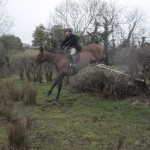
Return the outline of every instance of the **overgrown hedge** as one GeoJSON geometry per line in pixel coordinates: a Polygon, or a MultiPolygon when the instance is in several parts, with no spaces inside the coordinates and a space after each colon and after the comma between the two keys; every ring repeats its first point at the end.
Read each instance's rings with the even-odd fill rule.
{"type": "Polygon", "coordinates": [[[143,80],[133,78],[128,75],[125,74],[118,71],[115,71],[110,69],[105,66],[99,66],[91,65],[93,66],[88,66],[83,69],[76,75],[70,78],[70,90],[74,92],[82,92],[95,93],[100,94],[106,97],[115,98],[124,98],[132,96],[137,96],[144,93],[148,90],[147,87],[147,86],[143,80]]]}

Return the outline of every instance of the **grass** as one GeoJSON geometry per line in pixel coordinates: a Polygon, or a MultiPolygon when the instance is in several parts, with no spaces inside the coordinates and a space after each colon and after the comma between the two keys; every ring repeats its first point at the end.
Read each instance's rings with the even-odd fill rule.
{"type": "Polygon", "coordinates": [[[129,70],[127,66],[125,65],[113,65],[112,64],[111,69],[117,70],[123,72],[128,72],[129,70]]]}
{"type": "Polygon", "coordinates": [[[21,51],[13,55],[13,57],[22,56],[38,56],[36,55],[40,52],[38,50],[30,49],[24,51],[23,52],[21,51]]]}
{"type": "MultiPolygon", "coordinates": [[[[29,138],[30,145],[30,149],[35,150],[39,149],[44,150],[106,150],[110,149],[114,150],[117,149],[120,139],[123,139],[123,149],[135,150],[148,150],[150,146],[149,142],[150,140],[150,109],[138,104],[133,104],[129,102],[123,101],[115,101],[107,99],[103,99],[99,97],[93,97],[86,94],[75,93],[71,93],[64,88],[61,94],[60,105],[53,105],[53,99],[55,98],[57,90],[52,93],[51,97],[46,96],[49,88],[49,84],[45,83],[40,84],[35,85],[38,91],[37,100],[37,104],[32,106],[24,106],[22,102],[19,101],[15,103],[14,107],[14,111],[19,113],[20,116],[28,115],[32,116],[33,120],[32,124],[31,129],[28,134],[29,138]]],[[[7,141],[5,122],[0,116],[0,121],[3,120],[3,123],[0,123],[0,148],[7,141]]],[[[20,85],[21,81],[17,81],[20,85]]]]}
{"type": "Polygon", "coordinates": [[[6,128],[5,129],[6,125],[6,120],[5,122],[4,118],[0,117],[0,150],[2,146],[6,143],[7,139],[7,135],[6,128]]]}

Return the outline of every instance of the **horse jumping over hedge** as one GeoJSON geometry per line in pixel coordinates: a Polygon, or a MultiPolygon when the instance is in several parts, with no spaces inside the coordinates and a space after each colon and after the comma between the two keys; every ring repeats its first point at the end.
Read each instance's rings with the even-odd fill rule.
{"type": "Polygon", "coordinates": [[[58,72],[58,74],[49,91],[48,92],[48,96],[50,96],[55,86],[58,85],[58,90],[56,98],[56,101],[57,103],[60,95],[60,92],[62,87],[62,83],[65,76],[69,76],[74,75],[80,70],[92,62],[96,62],[101,61],[105,59],[105,55],[103,53],[103,48],[101,45],[95,44],[91,44],[84,47],[83,47],[81,52],[71,57],[76,60],[76,67],[70,66],[70,56],[68,56],[68,54],[57,52],[50,52],[44,51],[42,47],[41,46],[40,52],[33,62],[33,66],[35,66],[42,63],[46,61],[51,63],[54,64],[58,72]]]}

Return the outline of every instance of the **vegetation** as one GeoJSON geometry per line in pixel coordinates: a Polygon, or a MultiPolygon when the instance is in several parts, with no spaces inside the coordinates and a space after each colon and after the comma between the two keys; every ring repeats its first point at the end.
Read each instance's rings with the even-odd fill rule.
{"type": "MultiPolygon", "coordinates": [[[[121,147],[123,149],[148,149],[149,145],[149,139],[150,133],[149,129],[150,117],[149,119],[150,114],[149,107],[145,107],[146,105],[142,105],[137,103],[133,103],[126,101],[115,101],[98,97],[94,97],[84,94],[74,94],[69,92],[64,89],[61,96],[61,100],[59,105],[55,105],[53,102],[54,95],[56,94],[56,90],[49,99],[46,95],[47,89],[49,88],[49,84],[44,83],[39,85],[34,85],[38,88],[37,105],[31,106],[26,106],[21,102],[16,102],[13,107],[14,112],[19,112],[19,116],[23,116],[30,115],[33,119],[31,129],[26,132],[26,136],[28,137],[28,149],[41,149],[45,150],[54,149],[62,149],[60,150],[66,149],[70,150],[71,149],[96,149],[94,150],[103,149],[117,149],[120,145],[120,141],[124,141],[121,147]]],[[[7,139],[6,128],[3,127],[7,125],[6,124],[2,117],[0,117],[1,121],[0,129],[1,133],[0,140],[0,147],[6,143],[7,139]]]]}
{"type": "Polygon", "coordinates": [[[37,92],[35,89],[36,88],[32,86],[34,85],[27,85],[24,89],[24,93],[25,91],[24,95],[25,93],[24,100],[23,101],[25,105],[31,105],[36,104],[36,100],[37,92]]]}
{"type": "Polygon", "coordinates": [[[0,17],[1,15],[0,20],[0,35],[4,34],[8,31],[9,31],[12,26],[13,26],[13,22],[12,19],[8,14],[6,10],[6,1],[4,0],[0,0],[0,17]]]}
{"type": "MultiPolygon", "coordinates": [[[[71,93],[64,85],[61,95],[59,104],[54,104],[54,97],[57,91],[55,89],[50,98],[46,96],[50,83],[42,83],[41,76],[38,74],[42,72],[41,66],[34,70],[31,65],[35,55],[37,54],[37,50],[29,50],[22,52],[22,44],[20,38],[13,35],[4,34],[12,27],[12,22],[9,18],[6,11],[3,11],[5,7],[4,0],[0,0],[0,73],[0,77],[6,75],[7,78],[0,80],[0,149],[21,150],[38,150],[75,150],[79,149],[88,150],[128,149],[145,150],[149,149],[150,133],[150,118],[149,99],[143,102],[143,97],[130,97],[125,100],[120,100],[104,98],[96,94],[96,92],[92,95],[80,93],[71,93]],[[23,75],[25,73],[29,81],[34,81],[35,71],[40,79],[41,84],[35,82],[29,85],[23,75]],[[23,79],[18,79],[18,74],[16,73],[18,68],[23,79]],[[11,82],[7,75],[13,74],[11,82]],[[17,51],[21,52],[11,56],[17,51]]],[[[58,49],[64,36],[63,30],[67,27],[73,28],[75,34],[81,36],[80,40],[82,46],[95,42],[104,45],[105,52],[116,65],[111,68],[117,68],[126,72],[134,77],[143,79],[148,85],[150,78],[149,54],[150,48],[149,43],[146,42],[146,32],[141,32],[140,24],[144,22],[144,17],[139,10],[130,11],[122,9],[115,1],[110,3],[98,0],[88,1],[71,1],[66,0],[56,8],[54,16],[51,15],[49,27],[45,28],[43,24],[38,25],[33,33],[33,45],[36,47],[41,45],[51,50],[58,49]],[[138,50],[136,47],[140,47],[138,50]]],[[[44,71],[50,75],[48,82],[52,79],[52,68],[48,67],[44,71]]],[[[112,93],[115,88],[110,89],[110,81],[105,92],[112,93]]],[[[93,76],[97,88],[101,88],[97,83],[98,75],[95,77],[93,76]]],[[[87,81],[82,82],[94,85],[87,77],[87,81]]],[[[113,86],[123,82],[111,82],[113,86]]],[[[130,88],[131,95],[134,93],[133,88],[130,88]]],[[[128,79],[125,81],[123,77],[124,82],[130,84],[128,79]]],[[[115,81],[117,76],[114,74],[115,81]]],[[[118,88],[123,92],[122,88],[118,88]]],[[[105,76],[107,79],[107,72],[105,76]]],[[[129,89],[125,87],[127,91],[129,89]]]]}
{"type": "Polygon", "coordinates": [[[22,43],[20,38],[13,35],[2,35],[0,38],[0,44],[2,49],[5,50],[6,54],[10,54],[13,53],[13,50],[22,50],[23,48],[22,47],[22,43]]]}
{"type": "Polygon", "coordinates": [[[7,74],[11,74],[12,69],[11,71],[10,59],[10,56],[18,51],[22,51],[23,50],[22,46],[22,42],[21,42],[20,38],[13,35],[4,35],[0,36],[0,70],[1,72],[5,72],[7,74]]]}
{"type": "MultiPolygon", "coordinates": [[[[49,21],[49,25],[46,29],[43,25],[38,25],[33,33],[33,45],[37,39],[41,39],[43,35],[40,38],[40,34],[36,34],[38,29],[43,28],[42,33],[45,32],[43,40],[45,40],[44,46],[49,46],[50,49],[56,48],[58,49],[60,45],[59,41],[60,42],[62,37],[63,29],[68,27],[72,28],[74,33],[80,37],[80,41],[81,47],[91,43],[99,43],[104,45],[105,54],[109,56],[109,51],[112,50],[114,54],[117,48],[137,46],[141,46],[142,44],[148,36],[145,31],[146,31],[146,24],[144,23],[145,19],[144,14],[138,9],[133,9],[131,10],[123,8],[119,4],[118,2],[114,1],[109,2],[96,0],[91,1],[85,0],[77,1],[71,0],[67,0],[62,2],[57,6],[53,15],[50,15],[49,21]],[[46,34],[46,39],[45,37],[46,34]]],[[[38,46],[41,43],[41,42],[38,42],[38,46]]],[[[41,29],[40,31],[37,33],[41,33],[41,29]]]]}
{"type": "Polygon", "coordinates": [[[33,39],[32,43],[33,41],[33,46],[37,46],[44,45],[45,41],[45,30],[46,30],[44,26],[41,24],[38,26],[37,26],[33,34],[33,39]]]}
{"type": "Polygon", "coordinates": [[[4,146],[3,144],[4,149],[9,149],[11,150],[16,149],[21,150],[27,149],[28,144],[27,139],[27,129],[29,129],[31,128],[32,120],[31,116],[29,117],[28,115],[24,115],[24,117],[20,115],[20,112],[16,111],[14,108],[16,102],[21,102],[22,100],[22,104],[28,105],[32,105],[36,103],[36,93],[37,93],[33,87],[34,86],[28,85],[30,84],[25,84],[25,86],[21,84],[17,84],[12,81],[8,80],[9,81],[1,80],[0,84],[0,88],[2,93],[0,93],[0,113],[1,117],[0,118],[3,118],[4,117],[6,121],[3,125],[7,125],[8,129],[8,144],[7,142],[4,146]]]}
{"type": "Polygon", "coordinates": [[[55,25],[50,28],[51,29],[46,29],[43,25],[39,25],[39,27],[38,25],[33,33],[33,42],[32,40],[33,46],[38,46],[36,47],[43,45],[41,46],[45,46],[45,48],[50,50],[54,50],[58,49],[58,46],[59,48],[61,42],[63,41],[64,37],[64,30],[63,26],[59,25],[55,25]]]}

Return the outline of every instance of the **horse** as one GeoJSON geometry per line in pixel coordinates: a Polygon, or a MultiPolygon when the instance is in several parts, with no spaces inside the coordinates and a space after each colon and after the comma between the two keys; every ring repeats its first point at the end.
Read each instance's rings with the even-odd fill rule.
{"type": "Polygon", "coordinates": [[[100,45],[93,43],[94,44],[90,44],[82,48],[81,52],[71,57],[77,57],[78,59],[75,66],[74,67],[70,66],[70,55],[68,58],[68,54],[59,52],[52,52],[44,51],[42,46],[40,49],[40,52],[32,63],[33,66],[35,66],[42,63],[46,61],[49,62],[51,62],[55,66],[58,73],[58,74],[51,87],[47,95],[50,96],[55,86],[58,85],[58,90],[56,98],[55,99],[57,103],[59,98],[62,86],[63,80],[65,76],[69,76],[74,75],[80,70],[92,62],[97,62],[101,61],[105,59],[104,50],[104,48],[100,45]]]}

